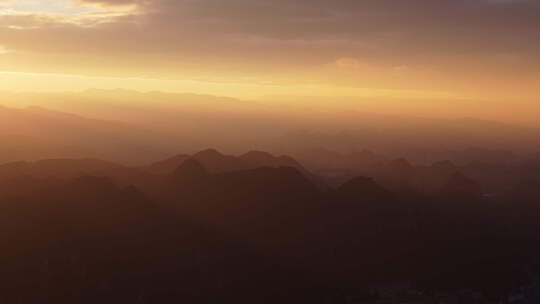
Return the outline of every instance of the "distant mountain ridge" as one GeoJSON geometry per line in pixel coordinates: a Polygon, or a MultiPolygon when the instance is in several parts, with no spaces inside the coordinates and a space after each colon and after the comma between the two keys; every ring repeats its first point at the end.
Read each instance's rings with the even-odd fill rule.
{"type": "Polygon", "coordinates": [[[23,109],[19,109],[0,106],[0,141],[2,145],[0,152],[0,163],[15,161],[34,160],[50,158],[74,158],[89,157],[99,159],[105,159],[128,164],[161,157],[169,150],[179,148],[177,144],[171,144],[167,135],[130,124],[113,121],[90,119],[76,115],[34,107],[23,109]],[[136,150],[140,153],[130,153],[136,150]]]}
{"type": "Polygon", "coordinates": [[[207,149],[191,155],[182,154],[151,164],[143,168],[149,172],[157,174],[169,174],[179,167],[186,161],[190,159],[196,160],[212,173],[221,173],[259,168],[260,167],[270,167],[274,168],[285,167],[293,167],[304,173],[308,174],[308,170],[303,167],[300,163],[291,157],[287,156],[275,156],[267,152],[255,151],[248,152],[239,156],[226,155],[221,153],[214,149],[207,149]]]}
{"type": "MultiPolygon", "coordinates": [[[[148,137],[132,134],[148,145],[147,149],[161,150],[163,143],[167,148],[162,155],[170,155],[176,151],[195,152],[211,146],[228,153],[236,153],[247,150],[260,150],[296,156],[296,152],[308,149],[335,149],[342,152],[368,149],[379,152],[392,158],[404,157],[413,163],[429,163],[445,159],[461,164],[478,158],[474,150],[463,154],[459,151],[473,147],[494,151],[488,159],[505,157],[504,151],[520,154],[540,151],[540,128],[476,119],[443,119],[389,115],[358,110],[332,110],[291,104],[283,105],[276,102],[250,102],[220,96],[150,92],[146,93],[124,90],[91,90],[80,93],[63,93],[5,94],[6,101],[17,100],[17,105],[41,107],[106,121],[120,122],[140,129],[153,131],[156,135],[148,137]]],[[[86,149],[80,153],[72,153],[71,157],[93,156],[86,149]]],[[[38,144],[33,142],[18,151],[27,150],[38,144]]],[[[143,161],[161,158],[154,155],[143,161]]],[[[46,157],[63,157],[49,153],[46,157]]],[[[109,160],[118,161],[117,157],[109,160]]]]}

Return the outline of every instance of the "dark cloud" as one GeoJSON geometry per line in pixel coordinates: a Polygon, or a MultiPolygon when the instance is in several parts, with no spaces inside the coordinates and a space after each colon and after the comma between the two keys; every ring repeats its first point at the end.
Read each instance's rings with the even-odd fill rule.
{"type": "MultiPolygon", "coordinates": [[[[256,48],[258,41],[266,50],[273,42],[281,48],[288,42],[293,49],[299,47],[326,49],[334,47],[342,48],[344,43],[349,43],[350,50],[344,53],[353,53],[359,50],[383,52],[398,49],[406,56],[417,54],[432,55],[454,53],[517,53],[528,56],[537,51],[539,42],[533,41],[540,33],[540,1],[466,0],[410,0],[404,1],[384,0],[164,0],[80,0],[89,3],[99,3],[107,5],[137,4],[145,14],[140,19],[134,38],[146,39],[153,43],[153,37],[160,39],[160,44],[140,43],[145,48],[153,46],[157,48],[168,47],[172,51],[188,50],[192,46],[211,46],[230,43],[237,46],[245,42],[245,47],[256,48]],[[146,27],[142,32],[140,26],[146,27]]],[[[118,19],[117,29],[125,30],[125,19],[118,19]]]]}
{"type": "MultiPolygon", "coordinates": [[[[540,37],[540,1],[446,0],[410,0],[406,1],[384,0],[228,0],[163,0],[147,2],[145,7],[154,14],[149,26],[159,30],[171,43],[175,41],[181,44],[187,38],[199,37],[213,42],[230,43],[236,46],[243,44],[256,54],[257,43],[267,52],[272,50],[272,44],[293,56],[296,50],[316,51],[324,57],[335,56],[337,51],[349,56],[378,57],[385,61],[390,60],[403,61],[422,56],[427,60],[462,54],[513,55],[525,60],[537,60],[540,43],[531,37],[540,37]],[[282,49],[288,43],[291,49],[282,49]],[[343,49],[344,44],[348,44],[347,49],[343,49]]],[[[197,40],[189,40],[193,44],[199,44],[197,40]]]]}

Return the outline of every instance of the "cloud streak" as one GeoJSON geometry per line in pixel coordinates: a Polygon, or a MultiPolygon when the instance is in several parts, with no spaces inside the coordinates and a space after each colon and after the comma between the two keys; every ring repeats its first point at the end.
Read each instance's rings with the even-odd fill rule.
{"type": "MultiPolygon", "coordinates": [[[[45,54],[51,58],[62,53],[66,65],[72,66],[73,72],[120,74],[139,73],[161,77],[176,77],[182,73],[194,76],[198,73],[244,77],[270,77],[302,79],[306,81],[327,81],[349,86],[387,86],[417,89],[467,89],[467,76],[477,79],[479,75],[488,75],[485,86],[503,82],[513,86],[532,85],[540,67],[540,41],[531,37],[540,37],[540,1],[448,0],[412,0],[406,1],[384,0],[160,0],[78,0],[77,4],[97,6],[102,9],[78,14],[0,14],[0,37],[4,45],[15,52],[30,53],[28,62],[37,61],[45,54]],[[370,68],[337,69],[334,64],[344,58],[364,63],[370,68]],[[101,67],[90,68],[84,63],[85,57],[87,62],[103,62],[101,67]],[[410,77],[401,75],[405,69],[410,77]]],[[[55,68],[41,66],[45,71],[55,68]]]]}

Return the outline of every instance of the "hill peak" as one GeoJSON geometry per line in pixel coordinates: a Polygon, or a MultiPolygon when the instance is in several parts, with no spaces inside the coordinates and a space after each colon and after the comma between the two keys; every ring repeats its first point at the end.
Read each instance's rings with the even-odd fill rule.
{"type": "Polygon", "coordinates": [[[205,159],[206,157],[211,158],[223,157],[225,155],[216,150],[217,149],[208,148],[210,149],[203,150],[193,155],[194,158],[204,157],[205,159]]]}
{"type": "Polygon", "coordinates": [[[257,151],[253,150],[255,151],[250,151],[240,156],[239,158],[249,161],[271,161],[275,159],[275,157],[271,154],[267,152],[259,151],[257,151]]]}
{"type": "Polygon", "coordinates": [[[182,163],[173,173],[173,178],[178,181],[178,180],[183,181],[197,179],[206,176],[208,173],[205,167],[198,161],[192,158],[189,158],[182,163]]]}

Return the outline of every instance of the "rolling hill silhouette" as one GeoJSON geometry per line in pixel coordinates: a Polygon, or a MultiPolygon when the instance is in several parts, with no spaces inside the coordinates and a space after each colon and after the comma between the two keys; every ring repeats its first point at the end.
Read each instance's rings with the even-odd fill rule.
{"type": "Polygon", "coordinates": [[[209,149],[187,156],[182,155],[144,167],[130,167],[93,159],[62,159],[11,163],[0,166],[0,199],[2,203],[0,242],[4,249],[0,256],[5,272],[0,278],[3,287],[2,300],[32,303],[115,303],[122,301],[173,303],[180,301],[207,303],[218,301],[286,303],[345,303],[351,297],[376,300],[385,296],[379,292],[399,282],[428,294],[451,293],[472,290],[489,299],[502,299],[528,281],[522,267],[540,256],[537,232],[540,215],[534,181],[525,182],[501,196],[480,196],[478,183],[459,171],[463,169],[446,160],[427,166],[414,165],[404,160],[391,161],[381,172],[392,180],[438,179],[431,192],[395,189],[378,181],[379,177],[356,176],[335,187],[320,187],[299,163],[288,157],[276,157],[264,152],[249,152],[236,157],[209,149]],[[484,261],[490,261],[497,268],[486,268],[484,261]]]}
{"type": "Polygon", "coordinates": [[[214,149],[208,149],[196,153],[192,155],[187,155],[181,154],[162,161],[154,163],[144,168],[146,170],[153,173],[164,174],[168,174],[172,172],[179,166],[187,160],[192,159],[197,161],[212,173],[222,173],[226,172],[253,169],[261,167],[270,167],[274,168],[283,167],[292,167],[296,168],[304,173],[308,174],[308,172],[299,162],[288,156],[281,156],[277,157],[267,152],[253,151],[248,152],[237,157],[223,154],[214,149]]]}
{"type": "Polygon", "coordinates": [[[128,164],[163,157],[169,150],[181,148],[167,140],[168,135],[133,125],[119,122],[84,118],[80,116],[33,107],[22,109],[0,107],[0,138],[3,148],[0,152],[0,163],[15,161],[34,160],[48,158],[78,158],[87,157],[110,160],[128,164]],[[130,153],[135,150],[141,152],[136,154],[130,153]]]}

